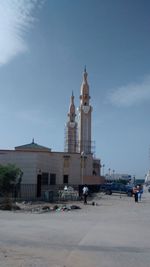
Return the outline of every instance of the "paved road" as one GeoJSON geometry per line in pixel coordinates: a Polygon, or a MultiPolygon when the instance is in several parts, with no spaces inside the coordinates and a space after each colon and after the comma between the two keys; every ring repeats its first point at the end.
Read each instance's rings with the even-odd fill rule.
{"type": "Polygon", "coordinates": [[[106,195],[100,196],[95,200],[99,206],[88,205],[84,207],[81,203],[82,209],[68,212],[59,212],[40,214],[6,212],[0,211],[0,267],[78,267],[150,267],[150,193],[145,192],[141,203],[135,203],[133,198],[117,195],[107,196],[106,195]]]}

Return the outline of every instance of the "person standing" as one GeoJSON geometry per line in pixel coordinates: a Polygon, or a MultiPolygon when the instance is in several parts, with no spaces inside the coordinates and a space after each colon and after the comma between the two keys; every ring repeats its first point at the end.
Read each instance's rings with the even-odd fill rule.
{"type": "Polygon", "coordinates": [[[134,194],[135,202],[138,202],[138,199],[139,189],[137,185],[136,188],[134,190],[134,194]]]}
{"type": "Polygon", "coordinates": [[[83,190],[82,188],[84,200],[84,204],[87,204],[87,198],[89,189],[88,189],[87,185],[84,185],[83,190]]]}
{"type": "Polygon", "coordinates": [[[140,202],[141,200],[141,199],[143,192],[143,185],[140,185],[139,188],[139,195],[138,198],[140,202]]]}

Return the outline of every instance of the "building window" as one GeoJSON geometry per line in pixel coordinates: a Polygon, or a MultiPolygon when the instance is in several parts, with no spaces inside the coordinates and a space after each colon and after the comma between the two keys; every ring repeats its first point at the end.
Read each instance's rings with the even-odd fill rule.
{"type": "Polygon", "coordinates": [[[69,176],[68,175],[64,175],[63,178],[63,182],[64,184],[68,184],[68,178],[69,176]]]}
{"type": "Polygon", "coordinates": [[[56,183],[56,174],[54,173],[50,173],[50,185],[55,185],[56,183]]]}
{"type": "Polygon", "coordinates": [[[68,168],[69,167],[70,157],[69,155],[64,155],[64,168],[68,168]]]}
{"type": "Polygon", "coordinates": [[[41,184],[44,185],[48,185],[48,182],[49,174],[45,172],[43,173],[42,174],[42,178],[41,176],[42,180],[41,178],[41,184]]]}

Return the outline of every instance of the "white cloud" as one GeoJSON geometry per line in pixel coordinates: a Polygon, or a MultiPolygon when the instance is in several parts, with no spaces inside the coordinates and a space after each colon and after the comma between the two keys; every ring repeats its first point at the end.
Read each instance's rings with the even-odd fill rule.
{"type": "Polygon", "coordinates": [[[22,53],[28,50],[28,47],[24,39],[24,35],[27,30],[32,26],[34,19],[32,13],[35,8],[39,6],[39,4],[43,3],[43,1],[37,0],[0,0],[0,65],[6,64],[7,63],[15,56],[20,53],[22,53]]]}
{"type": "Polygon", "coordinates": [[[150,76],[146,76],[141,83],[132,83],[125,86],[120,87],[114,90],[109,94],[108,99],[112,104],[117,106],[119,107],[124,106],[122,107],[127,107],[143,103],[143,102],[148,101],[150,100],[150,76]]]}

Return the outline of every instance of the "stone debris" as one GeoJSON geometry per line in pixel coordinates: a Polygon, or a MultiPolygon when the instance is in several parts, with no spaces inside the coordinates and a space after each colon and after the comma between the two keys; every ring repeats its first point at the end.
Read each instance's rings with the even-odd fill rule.
{"type": "Polygon", "coordinates": [[[65,211],[67,212],[73,210],[81,209],[81,207],[77,205],[60,204],[50,205],[43,203],[38,203],[24,202],[18,203],[20,202],[16,202],[15,205],[17,206],[19,211],[31,212],[32,213],[37,213],[42,214],[40,213],[57,212],[61,212],[65,211]]]}

